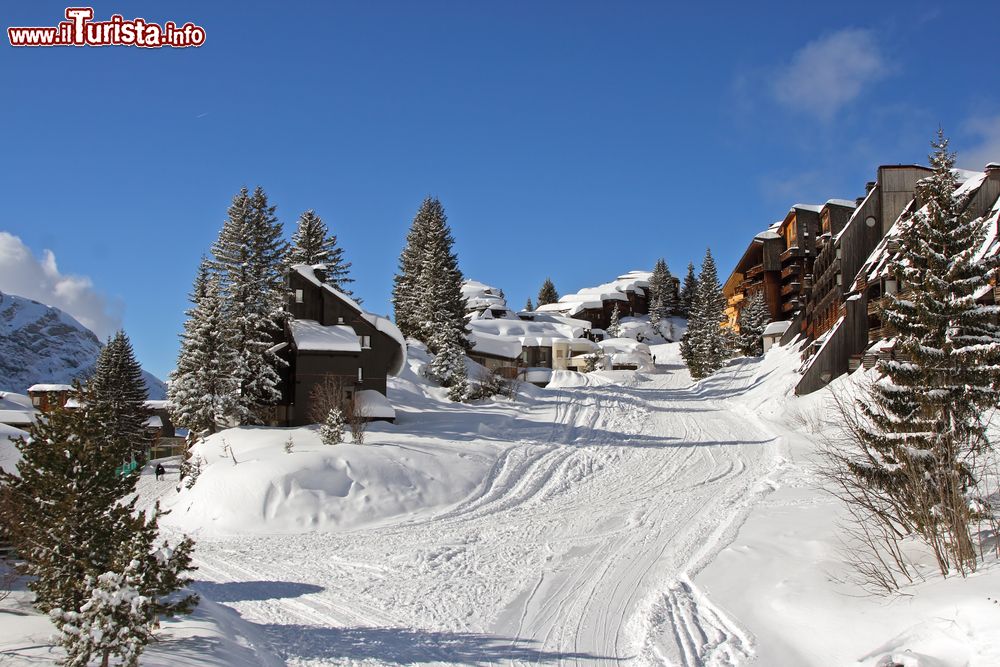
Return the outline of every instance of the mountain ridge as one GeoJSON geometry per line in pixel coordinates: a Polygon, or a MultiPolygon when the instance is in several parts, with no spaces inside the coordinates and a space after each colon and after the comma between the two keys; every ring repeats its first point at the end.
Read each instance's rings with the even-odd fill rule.
{"type": "MultiPolygon", "coordinates": [[[[0,291],[0,389],[22,393],[30,386],[37,383],[70,383],[75,379],[83,379],[93,371],[102,343],[94,333],[66,312],[32,299],[0,291]]],[[[159,378],[144,370],[143,375],[151,399],[161,399],[166,397],[166,386],[159,378]]]]}

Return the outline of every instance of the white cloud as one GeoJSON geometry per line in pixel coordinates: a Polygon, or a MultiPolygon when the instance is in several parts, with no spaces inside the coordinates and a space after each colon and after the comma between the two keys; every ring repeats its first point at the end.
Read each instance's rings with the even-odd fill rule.
{"type": "Polygon", "coordinates": [[[18,236],[0,231],[0,291],[29,298],[60,309],[71,315],[103,339],[121,327],[121,304],[112,304],[94,288],[92,281],[88,277],[60,274],[54,254],[49,250],[44,251],[41,258],[36,258],[18,236]]]}
{"type": "Polygon", "coordinates": [[[963,128],[967,134],[977,138],[971,144],[970,148],[966,150],[958,149],[957,164],[971,170],[982,170],[988,162],[1000,162],[1000,115],[995,116],[975,118],[965,123],[963,128]]]}
{"type": "Polygon", "coordinates": [[[813,115],[825,121],[829,120],[842,108],[858,97],[865,87],[881,79],[889,70],[881,53],[874,33],[864,29],[845,29],[825,36],[807,44],[794,55],[789,65],[777,73],[772,83],[774,95],[779,102],[794,110],[813,115]]]}

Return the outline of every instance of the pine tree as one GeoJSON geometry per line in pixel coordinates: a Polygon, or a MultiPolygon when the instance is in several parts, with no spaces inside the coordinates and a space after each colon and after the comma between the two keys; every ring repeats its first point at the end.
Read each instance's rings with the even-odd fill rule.
{"type": "Polygon", "coordinates": [[[417,287],[421,298],[416,313],[421,340],[426,342],[430,351],[436,354],[442,347],[441,341],[456,345],[464,351],[471,349],[466,337],[467,333],[465,311],[466,302],[461,291],[463,276],[458,266],[458,260],[453,249],[454,240],[442,208],[438,202],[439,214],[428,218],[426,230],[426,240],[417,287]]]}
{"type": "Polygon", "coordinates": [[[262,189],[258,186],[252,195],[244,187],[234,198],[222,230],[212,249],[214,259],[212,266],[219,278],[219,284],[225,303],[230,345],[238,359],[235,378],[239,385],[239,398],[235,416],[242,423],[261,423],[268,408],[281,400],[279,367],[283,364],[272,350],[283,324],[283,307],[285,299],[285,264],[287,245],[282,238],[282,226],[262,189]]]}
{"type": "Polygon", "coordinates": [[[110,655],[135,656],[149,638],[135,625],[135,616],[111,610],[107,594],[123,590],[112,579],[121,575],[145,606],[146,628],[155,629],[157,616],[188,612],[196,602],[196,596],[175,597],[170,595],[186,584],[193,542],[186,537],[171,545],[158,536],[158,521],[163,512],[157,506],[150,515],[135,510],[136,473],[118,473],[122,452],[110,445],[104,429],[109,422],[108,408],[88,388],[78,387],[82,407],[71,411],[54,410],[31,425],[30,440],[16,443],[22,455],[17,476],[1,475],[15,509],[10,535],[22,559],[37,608],[50,614],[62,634],[61,640],[76,665],[86,664],[96,652],[106,665],[110,655]],[[82,627],[102,630],[82,637],[82,627]],[[101,644],[104,635],[114,638],[101,644]]]}
{"type": "Polygon", "coordinates": [[[856,405],[864,417],[855,433],[862,450],[850,464],[850,472],[887,507],[878,517],[898,534],[917,534],[932,548],[943,575],[953,568],[964,574],[977,568],[977,550],[972,537],[979,480],[975,462],[993,450],[986,431],[988,418],[1000,400],[1000,330],[995,322],[1000,308],[977,304],[975,295],[990,290],[998,275],[997,258],[990,253],[980,257],[988,226],[965,212],[971,194],[956,195],[955,156],[948,151],[948,141],[940,130],[930,160],[934,173],[916,184],[916,198],[924,207],[902,223],[897,236],[901,250],[890,264],[890,273],[902,285],[899,294],[888,294],[882,317],[896,339],[894,360],[881,361],[877,368],[882,377],[856,405]]]}
{"type": "Polygon", "coordinates": [[[673,279],[665,261],[662,257],[657,261],[649,281],[649,297],[650,305],[649,312],[650,322],[654,328],[662,334],[661,322],[674,312],[677,306],[673,286],[673,279]]]}
{"type": "Polygon", "coordinates": [[[354,282],[350,275],[351,263],[344,260],[344,249],[338,246],[336,235],[331,234],[327,226],[311,209],[301,214],[289,249],[288,264],[324,265],[323,277],[325,282],[339,291],[349,296],[353,296],[347,285],[354,282]]]}
{"type": "Polygon", "coordinates": [[[236,377],[238,358],[235,351],[229,344],[228,324],[224,312],[224,304],[220,295],[218,278],[210,274],[208,262],[202,259],[190,299],[193,305],[187,312],[176,369],[173,373],[168,393],[171,403],[171,414],[176,423],[199,436],[215,432],[220,423],[228,423],[233,418],[239,398],[239,385],[236,377]]]}
{"type": "Polygon", "coordinates": [[[431,220],[444,217],[444,210],[439,200],[427,196],[414,218],[407,236],[406,244],[399,258],[399,270],[395,276],[392,297],[395,321],[401,332],[408,337],[419,337],[422,333],[419,321],[419,312],[422,307],[422,296],[418,290],[427,243],[427,230],[431,220]]]}
{"type": "Polygon", "coordinates": [[[189,613],[197,603],[197,596],[189,595],[176,599],[170,595],[191,582],[185,573],[190,570],[193,542],[185,540],[173,547],[163,544],[158,535],[158,520],[164,514],[157,504],[149,517],[137,517],[135,531],[130,542],[124,545],[113,570],[95,576],[87,574],[84,579],[84,603],[78,611],[53,609],[49,615],[60,630],[60,642],[66,650],[66,665],[85,667],[96,657],[102,658],[102,664],[108,664],[110,656],[118,656],[124,666],[138,665],[138,660],[146,645],[153,641],[160,617],[189,613]]]}
{"type": "Polygon", "coordinates": [[[450,399],[457,402],[464,400],[468,392],[468,380],[465,359],[465,349],[462,344],[464,337],[460,340],[453,330],[442,329],[431,341],[438,350],[430,364],[428,370],[430,377],[449,389],[448,395],[450,399]]]}
{"type": "Polygon", "coordinates": [[[146,404],[148,393],[141,367],[135,358],[131,344],[125,332],[120,330],[110,338],[99,354],[94,373],[88,382],[88,393],[96,411],[105,418],[102,428],[106,444],[122,454],[123,462],[143,457],[150,442],[146,424],[150,414],[146,404]]]}
{"type": "Polygon", "coordinates": [[[611,314],[607,332],[611,338],[620,338],[622,331],[620,321],[620,311],[618,303],[615,303],[611,314]]]}
{"type": "Polygon", "coordinates": [[[678,305],[679,314],[684,317],[690,317],[691,310],[698,290],[698,281],[695,275],[695,268],[693,263],[689,263],[687,271],[680,293],[680,301],[678,305]]]}
{"type": "Polygon", "coordinates": [[[333,406],[329,411],[326,418],[320,427],[319,431],[322,442],[327,445],[334,445],[343,442],[343,433],[346,422],[342,409],[338,406],[333,406]]]}
{"type": "Polygon", "coordinates": [[[770,313],[762,292],[758,291],[751,298],[748,303],[744,305],[740,311],[738,322],[739,330],[737,341],[737,345],[745,356],[759,356],[763,354],[763,334],[770,321],[770,313]]]}
{"type": "Polygon", "coordinates": [[[530,297],[527,300],[525,307],[525,311],[534,311],[534,306],[530,297]]]}
{"type": "Polygon", "coordinates": [[[559,296],[551,279],[550,278],[546,278],[541,287],[537,296],[537,305],[540,306],[546,305],[558,302],[559,296]]]}
{"type": "Polygon", "coordinates": [[[724,318],[725,301],[719,281],[716,266],[710,250],[707,250],[699,276],[696,282],[697,287],[691,306],[688,322],[688,330],[682,340],[681,353],[693,378],[698,379],[708,376],[720,368],[729,357],[730,349],[729,339],[722,325],[724,318]]]}

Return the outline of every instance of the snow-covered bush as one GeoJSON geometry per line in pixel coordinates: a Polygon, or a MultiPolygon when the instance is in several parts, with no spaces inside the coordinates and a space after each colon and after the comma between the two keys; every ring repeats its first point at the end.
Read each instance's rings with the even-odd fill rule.
{"type": "Polygon", "coordinates": [[[345,420],[342,410],[338,407],[332,407],[328,413],[326,418],[320,426],[320,436],[325,445],[334,445],[343,442],[343,432],[345,424],[345,420]]]}

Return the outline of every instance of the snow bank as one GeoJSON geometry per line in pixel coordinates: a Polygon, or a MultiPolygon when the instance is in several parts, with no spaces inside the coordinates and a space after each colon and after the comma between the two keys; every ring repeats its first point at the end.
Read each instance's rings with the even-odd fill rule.
{"type": "Polygon", "coordinates": [[[207,462],[195,486],[166,501],[173,511],[165,520],[180,529],[195,534],[286,534],[343,530],[368,525],[390,518],[453,503],[469,494],[482,479],[487,460],[451,448],[394,444],[384,433],[369,433],[366,444],[322,445],[316,426],[296,428],[241,427],[217,433],[195,447],[195,454],[207,462]],[[289,439],[293,442],[291,454],[284,450],[289,439]]]}

